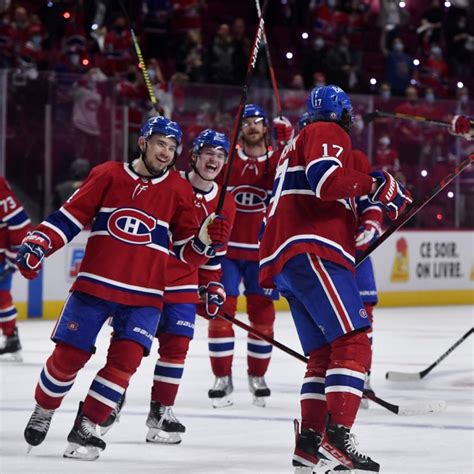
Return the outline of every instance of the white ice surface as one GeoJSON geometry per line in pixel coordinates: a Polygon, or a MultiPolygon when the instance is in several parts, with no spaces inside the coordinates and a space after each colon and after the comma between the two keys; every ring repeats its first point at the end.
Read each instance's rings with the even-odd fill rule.
{"type": "MultiPolygon", "coordinates": [[[[303,363],[276,349],[266,378],[272,392],[266,408],[253,407],[247,387],[245,333],[238,326],[234,367],[234,407],[213,410],[206,395],[213,382],[207,352],[205,320],[199,319],[174,411],[187,430],[180,445],[167,446],[145,443],[145,421],[149,405],[150,388],[156,355],[156,340],[151,356],[145,359],[131,382],[121,421],[106,436],[107,448],[96,462],[85,462],[61,458],[67,435],[72,425],[79,400],[83,399],[94,376],[104,363],[110,328],[104,327],[99,337],[97,353],[80,373],[73,388],[56,413],[46,440],[27,455],[23,432],[34,405],[34,389],[43,364],[53,349],[49,336],[54,323],[50,321],[19,322],[24,363],[0,362],[0,470],[1,474],[20,473],[157,473],[161,474],[216,473],[236,474],[251,473],[290,473],[293,444],[292,419],[299,416],[299,391],[304,371],[303,363]]],[[[390,382],[385,380],[386,370],[418,372],[432,363],[473,325],[474,313],[471,306],[375,309],[375,347],[372,385],[379,397],[396,404],[444,399],[448,406],[444,413],[410,417],[397,416],[372,403],[369,410],[361,410],[353,430],[359,436],[360,450],[379,462],[383,473],[474,473],[473,372],[473,336],[463,343],[423,380],[411,382],[390,382]]],[[[286,312],[277,315],[275,338],[301,353],[291,317],[286,312]]]]}

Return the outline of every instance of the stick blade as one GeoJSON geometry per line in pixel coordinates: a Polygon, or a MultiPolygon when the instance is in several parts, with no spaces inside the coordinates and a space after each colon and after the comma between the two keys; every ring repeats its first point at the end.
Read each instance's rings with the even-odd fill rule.
{"type": "Polygon", "coordinates": [[[439,400],[437,401],[433,401],[416,403],[411,405],[403,406],[399,407],[398,415],[403,416],[410,416],[423,415],[433,413],[439,413],[445,411],[447,406],[446,402],[443,400],[439,400]]]}
{"type": "Polygon", "coordinates": [[[385,378],[388,380],[393,381],[410,381],[419,380],[422,378],[421,373],[408,373],[393,371],[388,371],[386,374],[385,378]]]}

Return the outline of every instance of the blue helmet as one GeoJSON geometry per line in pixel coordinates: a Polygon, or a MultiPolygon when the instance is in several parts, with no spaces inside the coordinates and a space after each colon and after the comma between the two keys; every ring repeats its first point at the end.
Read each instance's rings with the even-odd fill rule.
{"type": "Polygon", "coordinates": [[[327,86],[317,87],[312,90],[307,101],[307,109],[311,117],[311,121],[328,121],[343,122],[344,109],[349,115],[350,123],[354,122],[353,109],[349,96],[339,87],[334,85],[329,85],[327,86]]]}
{"type": "Polygon", "coordinates": [[[161,134],[169,138],[173,138],[177,141],[177,145],[181,145],[182,135],[182,131],[180,127],[177,122],[172,121],[166,117],[160,116],[156,116],[148,119],[143,125],[140,131],[140,136],[142,136],[148,141],[151,136],[156,133],[161,134]]]}
{"type": "Polygon", "coordinates": [[[266,123],[267,122],[267,118],[265,113],[263,109],[258,106],[254,104],[246,104],[244,108],[242,119],[245,119],[251,117],[261,117],[265,122],[266,123]]]}
{"type": "Polygon", "coordinates": [[[227,156],[228,155],[230,146],[229,140],[225,134],[216,131],[211,129],[206,129],[199,133],[199,134],[193,141],[193,153],[199,154],[201,150],[204,146],[209,146],[215,148],[222,148],[227,156]]]}
{"type": "Polygon", "coordinates": [[[304,112],[300,117],[298,121],[298,126],[299,130],[301,130],[310,123],[311,123],[311,114],[308,112],[304,112]]]}

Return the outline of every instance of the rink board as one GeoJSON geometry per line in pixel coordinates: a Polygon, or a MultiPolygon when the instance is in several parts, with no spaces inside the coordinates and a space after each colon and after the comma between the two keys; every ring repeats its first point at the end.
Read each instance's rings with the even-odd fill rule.
{"type": "MultiPolygon", "coordinates": [[[[473,257],[474,231],[400,231],[388,239],[374,253],[372,258],[379,294],[379,307],[467,304],[474,304],[474,262],[473,257]]],[[[49,319],[57,317],[77,272],[83,256],[88,233],[82,231],[71,244],[57,252],[46,260],[41,277],[29,283],[16,273],[13,284],[13,297],[18,309],[20,318],[40,318],[49,319]]],[[[288,310],[288,305],[283,298],[275,304],[278,310],[288,310]]],[[[240,297],[238,307],[239,311],[245,311],[245,299],[240,297]]]]}

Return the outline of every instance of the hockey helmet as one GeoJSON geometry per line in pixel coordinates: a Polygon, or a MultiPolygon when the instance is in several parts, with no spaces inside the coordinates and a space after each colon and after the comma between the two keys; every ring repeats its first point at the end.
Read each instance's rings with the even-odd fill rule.
{"type": "Polygon", "coordinates": [[[210,129],[206,129],[199,133],[199,134],[193,141],[192,148],[193,154],[199,154],[204,146],[210,146],[210,147],[223,150],[227,156],[229,152],[230,144],[228,139],[226,135],[217,131],[210,129]]]}
{"type": "Polygon", "coordinates": [[[311,123],[311,116],[309,112],[304,112],[300,117],[298,121],[298,129],[301,130],[310,123],[311,123]]]}
{"type": "Polygon", "coordinates": [[[339,87],[332,84],[327,86],[317,87],[312,90],[307,101],[307,109],[312,121],[331,121],[345,123],[349,125],[353,123],[354,118],[352,105],[349,96],[339,87]]]}
{"type": "Polygon", "coordinates": [[[140,131],[140,136],[144,137],[147,142],[151,136],[156,133],[161,134],[169,138],[173,138],[176,140],[178,147],[181,143],[182,139],[182,131],[178,123],[167,118],[162,116],[156,116],[148,119],[143,125],[140,131]]]}
{"type": "Polygon", "coordinates": [[[254,104],[246,104],[244,108],[242,119],[244,119],[252,117],[258,117],[263,119],[265,124],[267,123],[267,118],[265,113],[263,109],[258,106],[254,104]]]}

